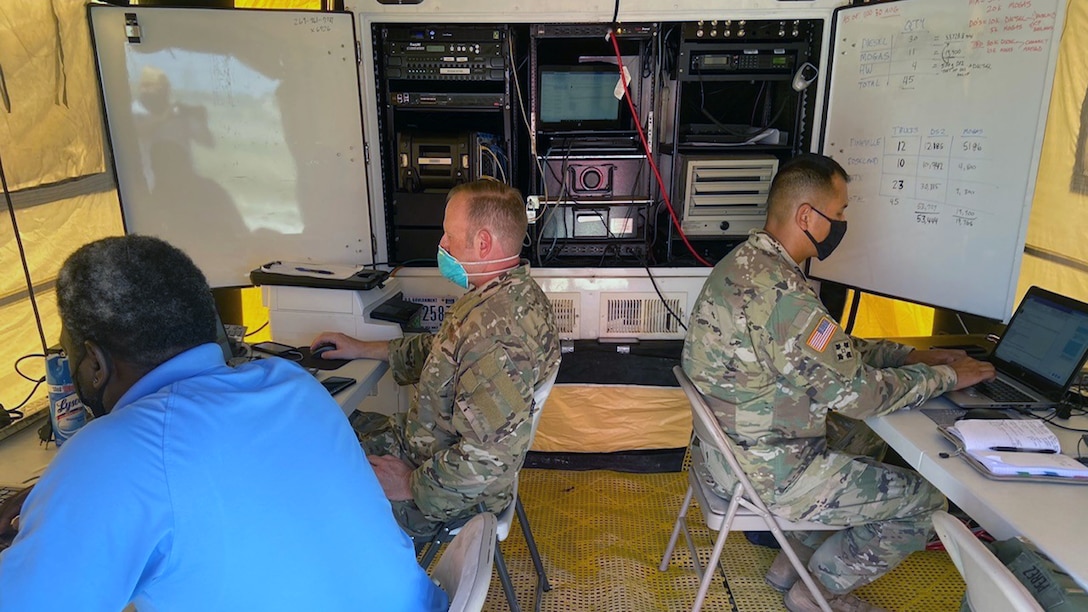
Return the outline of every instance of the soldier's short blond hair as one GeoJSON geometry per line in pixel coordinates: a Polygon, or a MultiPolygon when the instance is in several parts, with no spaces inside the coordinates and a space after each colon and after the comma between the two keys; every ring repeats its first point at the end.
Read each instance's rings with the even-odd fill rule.
{"type": "Polygon", "coordinates": [[[768,196],[768,216],[782,222],[793,214],[799,204],[812,193],[825,193],[833,189],[833,178],[838,175],[844,182],[849,182],[849,176],[839,163],[827,156],[816,154],[802,154],[788,160],[779,170],[772,181],[768,196]]]}
{"type": "Polygon", "coordinates": [[[522,242],[527,230],[528,220],[525,205],[520,191],[494,179],[485,178],[455,186],[447,195],[447,204],[454,196],[461,195],[467,197],[468,209],[468,235],[465,239],[470,240],[480,229],[486,229],[494,235],[508,253],[520,252],[522,242]]]}

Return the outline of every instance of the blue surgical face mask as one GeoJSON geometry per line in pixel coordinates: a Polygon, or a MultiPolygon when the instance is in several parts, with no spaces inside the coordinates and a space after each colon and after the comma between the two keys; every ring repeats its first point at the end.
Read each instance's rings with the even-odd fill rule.
{"type": "MultiPolygon", "coordinates": [[[[465,289],[470,289],[469,277],[495,273],[496,271],[485,272],[481,273],[468,273],[463,264],[454,257],[443,247],[439,246],[437,256],[438,268],[442,276],[457,285],[465,289]]],[[[476,262],[471,262],[477,264],[487,264],[500,262],[515,259],[515,265],[507,269],[512,269],[517,266],[517,262],[519,255],[512,256],[493,260],[488,260],[476,262]]]]}

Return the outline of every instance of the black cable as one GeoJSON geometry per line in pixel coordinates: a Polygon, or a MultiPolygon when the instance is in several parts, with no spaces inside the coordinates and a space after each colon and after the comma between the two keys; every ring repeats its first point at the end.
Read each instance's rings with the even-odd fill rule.
{"type": "MultiPolygon", "coordinates": [[[[548,220],[553,217],[562,204],[567,195],[569,181],[565,180],[569,158],[572,151],[572,144],[568,141],[558,174],[550,163],[545,164],[547,170],[561,187],[553,206],[541,219],[541,232],[545,229],[548,220]]],[[[558,226],[553,233],[553,240],[542,263],[540,259],[539,250],[541,246],[538,242],[538,263],[542,268],[546,263],[550,263],[557,254],[558,226]]],[[[563,226],[566,233],[566,215],[562,214],[563,226]]],[[[552,149],[550,147],[546,157],[550,158],[552,149]]],[[[546,175],[542,180],[547,181],[546,175]]]]}
{"type": "Polygon", "coordinates": [[[1030,413],[1026,413],[1035,418],[1044,421],[1049,425],[1055,427],[1065,430],[1081,433],[1088,433],[1088,429],[1075,428],[1062,425],[1054,422],[1055,415],[1051,415],[1047,417],[1040,416],[1030,413]]]}
{"type": "Polygon", "coordinates": [[[614,11],[611,22],[614,26],[618,25],[618,16],[620,4],[620,0],[615,0],[614,11]]]}
{"type": "Polygon", "coordinates": [[[14,364],[14,370],[23,378],[31,382],[38,382],[45,379],[43,378],[33,378],[25,374],[19,370],[19,364],[26,359],[38,357],[45,358],[45,354],[40,353],[36,354],[31,354],[25,355],[17,359],[14,364]]]}
{"type": "Polygon", "coordinates": [[[258,333],[262,330],[269,325],[269,321],[267,321],[256,329],[243,335],[243,338],[249,337],[254,335],[258,333]]]}
{"type": "Polygon", "coordinates": [[[13,418],[21,418],[25,415],[20,409],[27,404],[41,385],[45,382],[45,377],[40,380],[38,380],[33,388],[26,398],[19,404],[13,408],[6,410],[13,418]]]}
{"type": "Polygon", "coordinates": [[[687,333],[687,327],[671,308],[659,288],[648,266],[644,266],[647,272],[648,278],[650,279],[654,289],[666,310],[677,322],[682,329],[687,333]]]}
{"type": "Polygon", "coordinates": [[[48,348],[45,336],[40,313],[37,304],[33,285],[25,251],[18,225],[13,203],[6,179],[6,174],[3,166],[2,157],[0,157],[0,185],[3,189],[12,224],[14,236],[16,241],[27,287],[28,293],[41,343],[43,354],[48,348]]]}

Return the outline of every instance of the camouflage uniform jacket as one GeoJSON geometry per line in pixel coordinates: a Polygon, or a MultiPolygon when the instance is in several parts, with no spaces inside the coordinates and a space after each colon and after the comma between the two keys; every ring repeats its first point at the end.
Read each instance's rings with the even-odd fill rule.
{"type": "Polygon", "coordinates": [[[693,310],[682,356],[682,367],[714,410],[721,427],[743,449],[737,458],[762,496],[786,489],[809,460],[827,449],[826,420],[828,410],[856,419],[885,414],[903,407],[917,405],[954,387],[956,378],[951,366],[901,365],[911,348],[889,341],[868,341],[847,335],[828,312],[804,274],[777,240],[765,232],[752,232],[747,241],[721,260],[710,273],[693,310]]]}
{"type": "Polygon", "coordinates": [[[416,468],[409,478],[415,503],[423,514],[438,521],[457,515],[481,502],[491,511],[499,511],[508,504],[515,476],[528,452],[534,387],[545,380],[560,363],[559,337],[550,301],[530,275],[526,264],[462,295],[447,311],[438,334],[419,334],[390,342],[390,366],[398,384],[416,384],[403,428],[406,457],[416,468]]]}

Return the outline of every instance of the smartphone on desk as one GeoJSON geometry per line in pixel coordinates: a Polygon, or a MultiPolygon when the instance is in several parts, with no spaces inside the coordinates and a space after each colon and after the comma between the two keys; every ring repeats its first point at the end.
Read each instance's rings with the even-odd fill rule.
{"type": "Polygon", "coordinates": [[[357,382],[354,378],[338,376],[330,376],[320,381],[329,393],[334,396],[357,382]]]}
{"type": "Polygon", "coordinates": [[[268,341],[264,342],[259,342],[252,345],[252,349],[270,355],[278,356],[296,361],[301,360],[302,356],[301,352],[295,347],[275,342],[268,341]]]}

